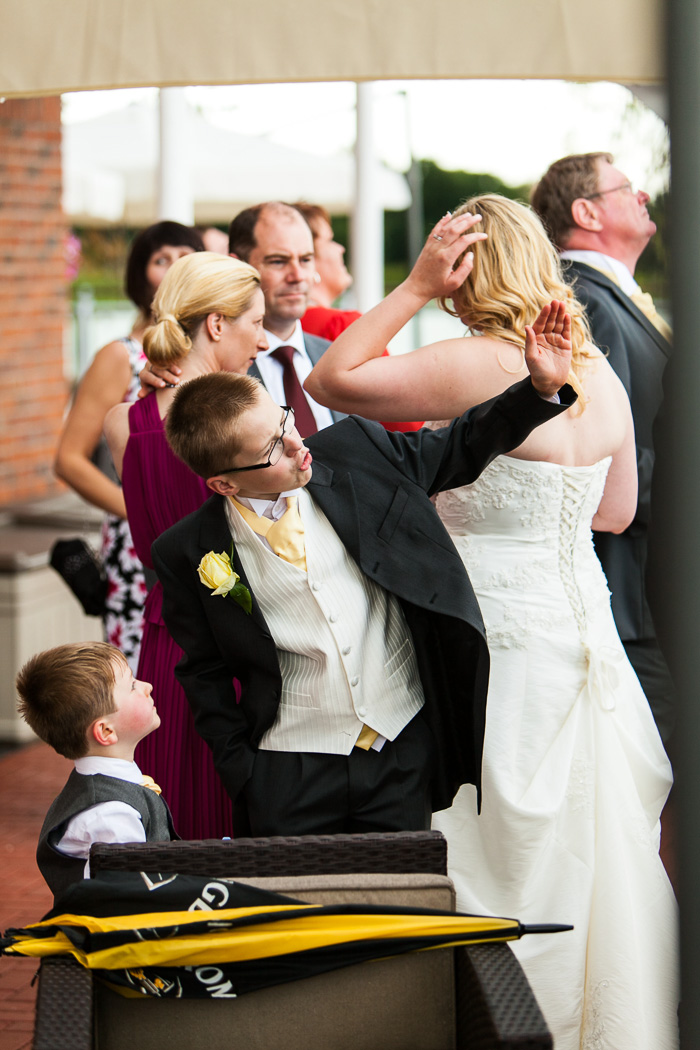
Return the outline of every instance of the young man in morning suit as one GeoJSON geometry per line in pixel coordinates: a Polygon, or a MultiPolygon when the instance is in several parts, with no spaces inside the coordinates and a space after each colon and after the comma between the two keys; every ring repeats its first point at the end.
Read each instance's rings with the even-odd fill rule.
{"type": "MultiPolygon", "coordinates": [[[[585,307],[595,343],[608,355],[608,360],[628,391],[634,420],[639,482],[638,506],[634,521],[622,534],[595,533],[595,546],[610,585],[614,617],[623,645],[645,691],[662,739],[667,742],[674,724],[674,686],[658,642],[647,594],[647,575],[650,533],[653,541],[652,504],[652,476],[656,461],[657,485],[663,469],[654,448],[654,425],[663,401],[662,379],[672,351],[670,326],[657,314],[650,296],[642,292],[633,276],[638,259],[657,229],[646,208],[650,196],[643,191],[635,191],[627,177],[613,166],[611,154],[595,153],[565,157],[552,165],[533,192],[532,202],[564,260],[569,260],[568,273],[576,294],[585,307]]],[[[664,552],[651,550],[651,560],[658,560],[664,552]]]]}
{"type": "MultiPolygon", "coordinates": [[[[289,409],[279,407],[252,377],[221,373],[199,377],[179,389],[168,416],[166,435],[175,451],[216,493],[204,506],[163,534],[152,546],[154,564],[163,585],[163,615],[169,631],[186,654],[176,670],[193,710],[196,729],[212,748],[215,766],[230,796],[243,805],[253,835],[411,830],[429,827],[431,811],[447,807],[462,782],[479,785],[489,661],[482,619],[463,564],[429,499],[434,492],[470,483],[493,458],[517,447],[535,426],[567,408],[576,398],[565,382],[571,358],[567,319],[555,310],[536,337],[532,329],[525,352],[531,377],[440,430],[389,434],[380,425],[352,416],[302,442],[289,409]],[[233,679],[241,685],[237,703],[233,679]]],[[[485,235],[468,233],[475,217],[463,216],[440,236],[441,286],[412,276],[390,295],[399,316],[465,279],[473,265],[469,254],[453,269],[461,250],[485,235]]]]}

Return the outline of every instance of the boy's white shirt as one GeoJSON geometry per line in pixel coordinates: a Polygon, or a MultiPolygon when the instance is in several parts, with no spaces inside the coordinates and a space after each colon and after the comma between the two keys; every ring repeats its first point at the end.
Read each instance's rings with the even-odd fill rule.
{"type": "MultiPolygon", "coordinates": [[[[146,842],[146,834],[139,812],[127,803],[115,801],[97,804],[79,813],[70,820],[63,836],[55,848],[69,856],[86,858],[84,877],[89,879],[89,853],[92,842],[146,842]]],[[[75,771],[86,776],[100,774],[140,785],[142,781],[142,773],[135,762],[121,759],[98,756],[89,756],[74,760],[75,771]]]]}

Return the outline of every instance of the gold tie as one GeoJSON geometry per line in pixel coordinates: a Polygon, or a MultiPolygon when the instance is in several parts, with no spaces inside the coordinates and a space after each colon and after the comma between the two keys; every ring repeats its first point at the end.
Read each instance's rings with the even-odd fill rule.
{"type": "Polygon", "coordinates": [[[364,723],[360,733],[357,739],[354,746],[368,751],[379,735],[377,732],[365,724],[364,723]]]}
{"type": "Polygon", "coordinates": [[[142,775],[141,786],[145,787],[155,792],[159,795],[162,793],[162,789],[150,776],[146,775],[142,775]]]}
{"type": "MultiPolygon", "coordinates": [[[[672,343],[672,328],[657,311],[651,295],[640,290],[638,292],[626,293],[629,297],[666,340],[667,342],[672,343]]],[[[616,274],[611,270],[597,266],[593,266],[606,276],[620,288],[620,282],[616,274]]]]}
{"type": "Polygon", "coordinates": [[[657,311],[650,293],[640,292],[631,295],[630,297],[635,304],[668,342],[672,343],[672,328],[657,311]]]}
{"type": "Polygon", "coordinates": [[[253,531],[265,538],[273,552],[284,560],[300,569],[307,571],[303,523],[299,513],[297,496],[286,497],[287,508],[283,515],[276,521],[258,515],[241,504],[235,498],[230,497],[232,503],[253,531]]]}

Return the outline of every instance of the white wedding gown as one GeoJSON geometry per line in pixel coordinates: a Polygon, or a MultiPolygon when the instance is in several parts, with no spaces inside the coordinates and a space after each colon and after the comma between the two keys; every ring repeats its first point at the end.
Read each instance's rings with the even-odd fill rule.
{"type": "Polygon", "coordinates": [[[669,1050],[677,1045],[676,900],[658,854],[659,817],[671,784],[670,768],[643,691],[624,653],[612,617],[606,581],[592,545],[590,526],[601,497],[610,460],[575,468],[502,456],[487,468],[474,485],[439,495],[437,508],[467,568],[484,616],[491,659],[484,754],[482,814],[477,816],[475,788],[463,786],[451,809],[435,814],[433,825],[448,837],[448,868],[457,888],[459,910],[501,915],[532,923],[573,923],[574,932],[530,936],[513,945],[554,1035],[555,1050],[669,1050]]]}

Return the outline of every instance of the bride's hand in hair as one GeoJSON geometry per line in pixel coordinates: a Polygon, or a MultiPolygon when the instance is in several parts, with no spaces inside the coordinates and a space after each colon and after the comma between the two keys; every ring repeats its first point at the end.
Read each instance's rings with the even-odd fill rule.
{"type": "Polygon", "coordinates": [[[551,397],[566,383],[570,368],[572,351],[571,319],[563,302],[554,300],[548,305],[544,306],[532,326],[525,325],[526,336],[525,359],[535,388],[542,397],[551,397]]]}
{"type": "Polygon", "coordinates": [[[474,243],[486,239],[486,234],[471,232],[473,226],[481,220],[481,216],[468,213],[453,218],[449,212],[433,228],[405,284],[417,297],[427,301],[440,296],[450,296],[463,284],[473,267],[473,256],[469,249],[474,243]],[[461,253],[465,253],[460,263],[456,266],[461,253]]]}

